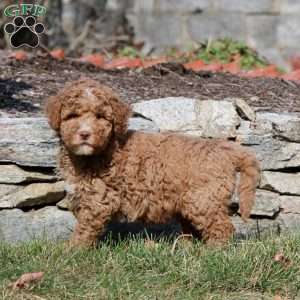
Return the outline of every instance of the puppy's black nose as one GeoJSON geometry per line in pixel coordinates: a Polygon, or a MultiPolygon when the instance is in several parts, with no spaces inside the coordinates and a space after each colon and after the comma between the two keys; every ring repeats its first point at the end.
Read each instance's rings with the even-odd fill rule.
{"type": "Polygon", "coordinates": [[[86,140],[90,137],[90,133],[87,131],[80,131],[79,134],[82,139],[86,140]]]}

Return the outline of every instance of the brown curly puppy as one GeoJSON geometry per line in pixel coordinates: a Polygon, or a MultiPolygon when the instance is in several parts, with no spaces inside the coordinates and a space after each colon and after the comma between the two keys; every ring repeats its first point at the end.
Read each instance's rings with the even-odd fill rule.
{"type": "Polygon", "coordinates": [[[185,231],[194,231],[208,243],[220,243],[229,239],[234,230],[228,214],[228,207],[235,188],[237,171],[241,172],[239,185],[240,207],[241,215],[245,219],[249,216],[255,197],[255,190],[259,175],[259,166],[255,156],[236,143],[215,139],[203,139],[168,133],[150,133],[127,131],[127,122],[131,112],[128,106],[109,88],[89,79],[82,79],[68,85],[57,95],[50,98],[47,104],[47,113],[51,127],[56,130],[61,140],[59,162],[61,174],[71,187],[72,210],[78,221],[71,240],[71,245],[94,245],[104,228],[105,224],[113,218],[125,218],[129,221],[139,221],[161,223],[168,221],[173,217],[179,217],[185,231]]]}

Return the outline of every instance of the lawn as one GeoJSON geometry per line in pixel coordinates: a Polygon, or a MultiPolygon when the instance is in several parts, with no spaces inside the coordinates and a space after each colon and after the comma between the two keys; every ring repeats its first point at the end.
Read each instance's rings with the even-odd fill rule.
{"type": "Polygon", "coordinates": [[[15,246],[0,244],[0,299],[52,299],[172,299],[203,299],[207,300],[228,299],[244,300],[257,299],[299,299],[296,294],[300,294],[300,236],[282,236],[280,237],[269,237],[264,240],[233,241],[221,248],[210,248],[198,242],[174,241],[161,240],[154,242],[135,237],[117,242],[109,240],[102,242],[97,249],[68,250],[62,243],[58,244],[42,241],[38,241],[15,246]],[[8,287],[10,283],[16,280],[22,273],[45,271],[42,281],[23,290],[14,291],[8,287]]]}

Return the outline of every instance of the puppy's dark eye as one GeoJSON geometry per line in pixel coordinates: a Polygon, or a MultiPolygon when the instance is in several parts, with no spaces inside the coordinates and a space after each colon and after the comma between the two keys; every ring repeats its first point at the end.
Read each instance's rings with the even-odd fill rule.
{"type": "Polygon", "coordinates": [[[68,114],[65,118],[65,120],[68,120],[76,118],[79,116],[77,113],[72,113],[68,114]]]}
{"type": "Polygon", "coordinates": [[[102,114],[98,113],[97,115],[96,113],[96,118],[99,119],[105,118],[104,117],[102,114]]]}

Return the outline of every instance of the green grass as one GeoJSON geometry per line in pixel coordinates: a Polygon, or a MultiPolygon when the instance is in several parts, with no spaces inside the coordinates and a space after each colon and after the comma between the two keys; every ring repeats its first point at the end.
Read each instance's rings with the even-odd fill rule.
{"type": "Polygon", "coordinates": [[[16,246],[0,245],[0,299],[109,299],[205,299],[209,300],[230,299],[242,300],[257,299],[273,299],[273,295],[288,295],[288,299],[297,299],[300,287],[300,237],[292,236],[285,237],[271,237],[263,241],[252,240],[240,242],[234,241],[221,248],[211,248],[196,242],[189,244],[181,242],[176,243],[175,251],[172,251],[173,241],[161,240],[153,246],[142,239],[134,238],[115,243],[108,241],[101,243],[98,249],[86,250],[67,250],[64,245],[40,241],[16,246]],[[18,291],[13,291],[7,286],[25,272],[46,272],[43,280],[26,290],[18,291]],[[274,255],[281,251],[290,263],[275,262],[274,255]]]}

